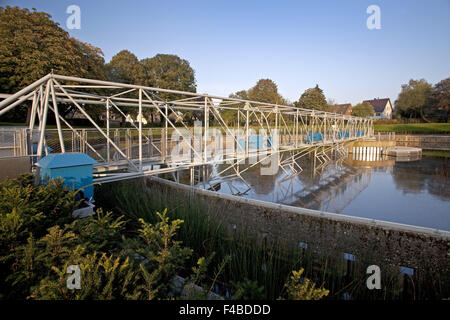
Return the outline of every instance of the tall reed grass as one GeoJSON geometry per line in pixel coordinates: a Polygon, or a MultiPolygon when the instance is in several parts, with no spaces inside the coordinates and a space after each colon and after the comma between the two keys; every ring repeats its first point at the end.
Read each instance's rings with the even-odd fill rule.
{"type": "MultiPolygon", "coordinates": [[[[449,290],[441,283],[448,284],[448,279],[417,279],[417,277],[404,279],[396,267],[384,269],[381,275],[382,290],[367,290],[366,281],[369,275],[366,274],[367,262],[371,261],[370,252],[358,257],[357,262],[348,262],[340,255],[331,250],[327,256],[319,256],[309,249],[302,249],[280,240],[268,241],[241,227],[235,230],[226,227],[224,221],[218,218],[217,212],[212,212],[196,198],[162,189],[148,190],[143,178],[106,184],[96,187],[96,205],[127,217],[129,221],[128,230],[134,232],[138,218],[143,218],[149,222],[156,222],[155,212],[167,208],[171,219],[180,219],[184,221],[177,235],[177,240],[182,241],[185,246],[192,248],[195,252],[190,262],[193,267],[199,257],[215,254],[211,265],[216,267],[228,256],[232,257],[217,282],[219,285],[216,292],[227,297],[232,296],[236,288],[236,284],[249,280],[255,281],[265,289],[259,299],[278,299],[283,292],[283,286],[293,270],[301,268],[305,269],[304,275],[320,286],[330,290],[329,299],[381,299],[385,300],[400,299],[441,299],[449,295],[449,290]],[[408,290],[403,290],[406,283],[408,290]],[[418,282],[427,284],[421,286],[418,282]]],[[[209,279],[214,278],[214,268],[211,267],[209,279]]],[[[220,215],[226,215],[225,211],[220,215]]]]}

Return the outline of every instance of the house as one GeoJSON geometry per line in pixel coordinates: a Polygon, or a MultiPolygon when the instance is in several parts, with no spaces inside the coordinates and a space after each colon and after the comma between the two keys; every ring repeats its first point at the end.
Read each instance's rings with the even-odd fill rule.
{"type": "Polygon", "coordinates": [[[364,100],[363,103],[366,102],[370,103],[373,107],[375,112],[373,117],[371,118],[376,119],[391,119],[392,117],[392,112],[393,110],[391,102],[389,98],[381,98],[383,99],[376,98],[378,99],[368,100],[364,100]]]}
{"type": "Polygon", "coordinates": [[[330,105],[328,111],[334,113],[345,115],[351,115],[352,111],[352,106],[349,102],[348,104],[340,104],[330,105]]]}

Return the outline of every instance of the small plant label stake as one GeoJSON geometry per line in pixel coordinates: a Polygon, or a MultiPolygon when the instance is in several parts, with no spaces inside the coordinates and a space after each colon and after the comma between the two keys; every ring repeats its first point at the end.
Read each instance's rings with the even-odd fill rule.
{"type": "Polygon", "coordinates": [[[77,289],[81,289],[81,273],[80,269],[78,265],[71,265],[67,267],[66,272],[67,274],[71,274],[68,278],[66,284],[68,289],[71,290],[77,289]]]}
{"type": "Polygon", "coordinates": [[[371,274],[367,280],[366,284],[368,289],[370,290],[377,289],[381,289],[381,274],[380,267],[376,265],[370,265],[367,269],[366,274],[371,274]]]}

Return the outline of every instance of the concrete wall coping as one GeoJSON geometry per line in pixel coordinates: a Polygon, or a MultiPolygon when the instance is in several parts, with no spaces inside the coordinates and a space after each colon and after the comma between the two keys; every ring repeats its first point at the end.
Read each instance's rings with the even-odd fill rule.
{"type": "Polygon", "coordinates": [[[291,213],[311,216],[319,218],[345,222],[360,224],[368,226],[381,228],[387,230],[391,230],[403,232],[411,232],[418,233],[430,236],[439,237],[450,240],[450,232],[448,231],[430,228],[416,226],[405,224],[367,218],[357,217],[328,212],[280,204],[259,200],[240,197],[197,188],[167,180],[153,176],[148,176],[147,179],[188,191],[218,198],[227,199],[233,201],[252,205],[274,210],[280,210],[291,213]]]}

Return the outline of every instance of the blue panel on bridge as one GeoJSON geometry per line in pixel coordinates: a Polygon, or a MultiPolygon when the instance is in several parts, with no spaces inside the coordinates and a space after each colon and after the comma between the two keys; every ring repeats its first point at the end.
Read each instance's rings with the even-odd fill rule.
{"type": "Polygon", "coordinates": [[[323,134],[321,133],[315,132],[313,133],[309,133],[307,137],[305,142],[308,143],[322,141],[323,139],[323,134]]]}
{"type": "Polygon", "coordinates": [[[357,137],[364,136],[364,130],[357,130],[356,135],[357,137]]]}
{"type": "MultiPolygon", "coordinates": [[[[262,149],[264,146],[264,137],[262,136],[256,135],[258,136],[249,136],[249,149],[262,149]]],[[[244,150],[245,150],[246,146],[245,139],[239,139],[238,142],[240,147],[244,150]]],[[[272,139],[270,136],[267,140],[267,144],[270,148],[272,139]]]]}
{"type": "Polygon", "coordinates": [[[349,138],[349,132],[347,131],[342,131],[338,132],[338,139],[349,138]]]}
{"type": "Polygon", "coordinates": [[[82,153],[65,153],[63,154],[50,154],[38,161],[36,165],[41,168],[41,181],[44,182],[48,179],[55,179],[59,177],[64,179],[64,185],[71,189],[77,190],[78,189],[83,188],[83,193],[85,198],[89,199],[93,198],[94,193],[93,182],[93,176],[92,165],[98,162],[87,155],[82,153]]]}

